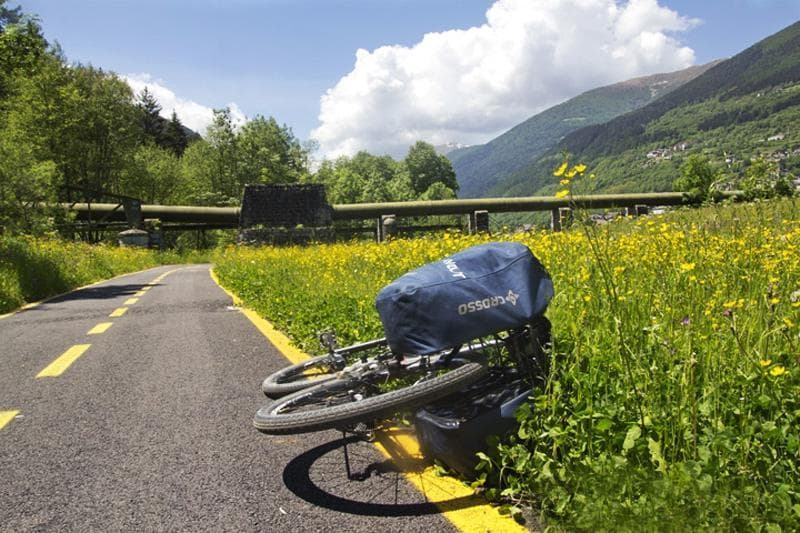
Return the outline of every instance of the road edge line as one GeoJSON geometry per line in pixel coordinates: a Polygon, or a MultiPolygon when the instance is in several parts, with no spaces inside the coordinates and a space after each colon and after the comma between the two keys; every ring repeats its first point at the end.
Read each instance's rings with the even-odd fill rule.
{"type": "MultiPolygon", "coordinates": [[[[447,501],[430,501],[440,510],[442,515],[457,529],[462,532],[480,531],[498,533],[526,533],[530,530],[517,523],[513,518],[500,514],[497,508],[491,505],[456,478],[437,474],[434,467],[430,466],[421,472],[412,474],[401,472],[406,480],[427,499],[431,487],[435,486],[448,485],[442,492],[455,497],[449,499],[462,498],[472,495],[476,500],[476,505],[457,509],[448,509],[447,501]]],[[[251,321],[256,328],[273,344],[284,357],[294,364],[312,357],[294,346],[284,334],[276,330],[273,325],[254,311],[244,307],[242,300],[222,285],[212,266],[209,270],[210,277],[232,300],[234,306],[251,321]],[[284,346],[289,352],[284,353],[284,346]]],[[[407,439],[394,439],[393,444],[402,451],[405,456],[410,458],[420,456],[419,444],[416,438],[409,435],[407,439]]],[[[396,453],[392,453],[387,441],[380,440],[373,445],[388,459],[396,460],[396,453]]]]}

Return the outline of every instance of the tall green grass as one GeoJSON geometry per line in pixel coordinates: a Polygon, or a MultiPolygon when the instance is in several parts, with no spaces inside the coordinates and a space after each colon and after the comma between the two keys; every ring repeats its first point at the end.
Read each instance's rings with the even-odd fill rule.
{"type": "Polygon", "coordinates": [[[487,240],[512,239],[526,243],[551,272],[557,292],[547,313],[553,324],[554,343],[549,387],[533,392],[533,402],[520,412],[520,431],[488,457],[485,465],[502,484],[495,492],[512,501],[537,504],[552,526],[582,530],[800,530],[800,211],[795,199],[675,212],[596,227],[579,227],[560,233],[536,232],[502,236],[466,236],[450,233],[412,240],[398,239],[381,245],[364,243],[257,249],[228,248],[214,258],[221,281],[304,346],[312,346],[315,330],[335,325],[344,341],[361,340],[382,332],[372,302],[380,287],[411,268],[487,240]]]}
{"type": "Polygon", "coordinates": [[[47,238],[36,238],[21,236],[2,236],[0,240],[0,313],[8,312],[28,303],[65,292],[74,288],[125,273],[141,270],[164,264],[206,261],[207,257],[202,253],[182,254],[157,252],[144,249],[124,248],[106,245],[91,245],[47,238]]]}

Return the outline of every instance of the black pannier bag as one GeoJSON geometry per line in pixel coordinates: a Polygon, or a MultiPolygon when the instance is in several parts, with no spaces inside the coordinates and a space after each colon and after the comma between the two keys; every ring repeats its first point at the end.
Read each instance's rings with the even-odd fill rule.
{"type": "Polygon", "coordinates": [[[543,313],[553,295],[552,281],[542,265],[524,244],[513,242],[498,242],[474,246],[439,261],[427,264],[402,276],[382,289],[377,296],[376,305],[389,346],[396,353],[424,355],[454,347],[476,338],[522,326],[543,313]]]}
{"type": "Polygon", "coordinates": [[[496,371],[463,390],[456,396],[451,396],[418,410],[414,416],[414,423],[421,450],[426,458],[438,461],[467,479],[477,478],[475,468],[479,460],[476,453],[487,451],[489,436],[502,438],[518,427],[515,414],[518,407],[528,400],[532,390],[529,382],[496,371]]]}
{"type": "Polygon", "coordinates": [[[491,368],[488,376],[468,386],[462,390],[417,410],[414,416],[414,422],[418,439],[423,453],[429,459],[438,461],[459,474],[469,479],[477,478],[475,469],[479,461],[476,453],[489,451],[489,438],[494,436],[502,440],[517,429],[519,424],[515,416],[518,407],[529,400],[534,386],[544,388],[549,366],[550,322],[544,317],[538,317],[524,330],[513,333],[506,340],[518,349],[523,349],[532,364],[533,373],[522,371],[518,368],[491,368]]]}

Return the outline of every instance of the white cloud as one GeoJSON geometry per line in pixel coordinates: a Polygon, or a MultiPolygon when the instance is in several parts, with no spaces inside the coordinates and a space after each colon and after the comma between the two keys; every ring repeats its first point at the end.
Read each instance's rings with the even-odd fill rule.
{"type": "MultiPolygon", "coordinates": [[[[121,76],[137,95],[146,87],[162,107],[160,115],[166,118],[170,118],[174,109],[182,124],[203,135],[213,119],[213,109],[193,101],[180,98],[171,90],[163,85],[160,80],[154,80],[150,74],[143,73],[121,76]]],[[[229,103],[227,107],[231,110],[233,125],[242,126],[248,119],[236,103],[229,103]]]]}
{"type": "Polygon", "coordinates": [[[414,46],[384,46],[371,51],[358,49],[354,68],[321,98],[319,125],[312,133],[324,155],[332,157],[362,150],[403,156],[409,145],[420,139],[436,144],[455,142],[470,144],[484,142],[536,113],[584,91],[638,76],[681,69],[694,64],[694,50],[681,45],[674,35],[698,24],[653,0],[497,0],[486,12],[486,23],[478,27],[427,34],[414,46]]]}

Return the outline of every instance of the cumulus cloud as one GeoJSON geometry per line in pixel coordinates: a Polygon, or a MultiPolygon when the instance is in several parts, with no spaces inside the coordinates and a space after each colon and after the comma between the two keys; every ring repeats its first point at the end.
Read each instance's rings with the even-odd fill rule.
{"type": "MultiPolygon", "coordinates": [[[[155,80],[150,74],[142,73],[122,76],[137,95],[146,87],[162,107],[160,115],[166,118],[170,118],[174,109],[182,124],[203,135],[213,119],[213,109],[193,101],[178,97],[174,92],[162,84],[161,80],[155,80]]],[[[234,125],[240,126],[245,123],[247,119],[245,115],[236,103],[231,103],[227,106],[231,111],[231,116],[234,125]]]]}
{"type": "Polygon", "coordinates": [[[474,144],[486,141],[536,113],[587,90],[634,77],[681,69],[694,64],[694,50],[681,45],[674,35],[699,23],[651,0],[498,0],[486,11],[486,22],[478,27],[426,34],[415,46],[384,46],[371,51],[358,49],[354,68],[320,98],[319,126],[312,133],[326,156],[350,155],[359,150],[402,156],[410,145],[421,139],[436,144],[451,142],[474,144]]]}

